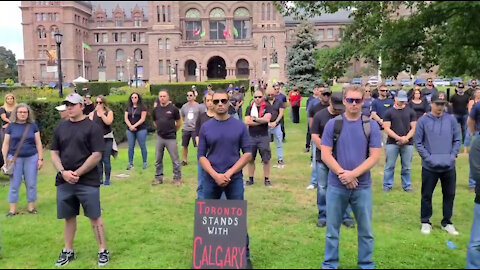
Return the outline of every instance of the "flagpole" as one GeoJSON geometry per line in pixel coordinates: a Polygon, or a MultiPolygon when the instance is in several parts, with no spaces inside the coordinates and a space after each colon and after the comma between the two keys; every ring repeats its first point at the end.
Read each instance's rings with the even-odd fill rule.
{"type": "Polygon", "coordinates": [[[85,75],[85,49],[83,44],[84,44],[82,41],[82,64],[83,76],[84,80],[86,78],[85,75]]]}

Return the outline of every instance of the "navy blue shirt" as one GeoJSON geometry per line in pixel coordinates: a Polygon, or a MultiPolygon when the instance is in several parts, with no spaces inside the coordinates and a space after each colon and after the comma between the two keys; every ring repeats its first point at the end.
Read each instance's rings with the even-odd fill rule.
{"type": "MultiPolygon", "coordinates": [[[[337,161],[342,168],[346,170],[353,170],[362,164],[367,158],[367,139],[364,132],[361,118],[355,121],[349,121],[343,115],[343,124],[341,133],[336,144],[337,161]]],[[[376,121],[372,120],[370,122],[371,129],[369,145],[368,143],[369,148],[381,148],[381,135],[379,127],[376,121]]],[[[326,125],[322,137],[322,145],[333,147],[333,140],[335,119],[330,119],[326,125]]],[[[358,177],[358,185],[357,189],[363,189],[371,187],[371,179],[370,170],[358,177]]],[[[342,189],[348,189],[341,182],[331,169],[328,176],[328,184],[342,189]]]]}
{"type": "Polygon", "coordinates": [[[240,158],[240,148],[243,153],[251,152],[249,135],[246,127],[244,123],[237,119],[230,117],[229,119],[222,121],[213,118],[202,125],[199,136],[198,155],[198,159],[205,157],[209,160],[214,170],[218,173],[224,173],[234,165],[240,158]]]}
{"type": "Polygon", "coordinates": [[[470,118],[475,121],[475,131],[480,131],[480,103],[475,103],[471,109],[470,114],[470,118]]]}
{"type": "MultiPolygon", "coordinates": [[[[35,133],[40,131],[35,123],[31,123],[24,142],[18,153],[18,157],[29,157],[37,154],[37,150],[35,142],[35,133]]],[[[23,134],[27,125],[28,124],[10,123],[6,130],[6,134],[10,134],[10,142],[8,154],[12,156],[14,155],[23,134]]]]}
{"type": "Polygon", "coordinates": [[[371,110],[372,112],[376,112],[378,116],[382,119],[383,119],[386,112],[388,110],[393,107],[394,102],[393,99],[388,98],[386,99],[376,99],[372,102],[372,106],[371,110]]]}

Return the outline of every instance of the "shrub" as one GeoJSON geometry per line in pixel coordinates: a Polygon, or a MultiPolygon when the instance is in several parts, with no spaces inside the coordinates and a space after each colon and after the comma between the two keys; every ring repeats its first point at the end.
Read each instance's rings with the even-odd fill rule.
{"type": "Polygon", "coordinates": [[[126,82],[121,82],[116,81],[112,82],[98,82],[78,83],[77,86],[77,92],[83,95],[86,94],[81,90],[85,87],[89,88],[88,89],[88,93],[94,96],[102,95],[106,96],[110,94],[110,89],[113,88],[118,88],[123,86],[127,86],[129,84],[126,82]]]}

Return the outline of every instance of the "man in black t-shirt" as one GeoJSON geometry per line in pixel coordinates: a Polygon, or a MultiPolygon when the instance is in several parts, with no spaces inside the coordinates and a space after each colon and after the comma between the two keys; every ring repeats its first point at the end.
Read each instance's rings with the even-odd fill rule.
{"type": "Polygon", "coordinates": [[[103,133],[98,125],[88,119],[83,113],[84,106],[83,99],[80,95],[74,93],[67,96],[63,103],[67,106],[69,120],[61,121],[54,131],[54,136],[51,148],[51,156],[53,164],[58,172],[56,177],[57,195],[57,219],[65,219],[65,247],[61,252],[55,266],[64,266],[74,259],[73,242],[76,229],[76,217],[79,213],[80,203],[84,210],[84,215],[90,219],[95,236],[97,240],[99,249],[98,258],[98,266],[105,266],[109,261],[109,253],[106,249],[105,237],[103,223],[101,216],[100,199],[99,191],[100,181],[99,173],[96,167],[101,158],[105,147],[104,144],[103,133]]]}
{"type": "Polygon", "coordinates": [[[89,114],[95,110],[95,106],[91,100],[91,95],[86,93],[84,101],[84,106],[83,113],[88,116],[89,114]]]}
{"type": "Polygon", "coordinates": [[[181,185],[181,164],[179,160],[176,137],[176,133],[181,127],[180,111],[170,102],[168,93],[164,90],[159,92],[159,105],[153,109],[153,123],[157,131],[156,154],[156,168],[155,181],[151,184],[154,185],[163,184],[163,157],[165,148],[167,148],[172,161],[173,169],[173,180],[176,185],[181,185]]]}
{"type": "Polygon", "coordinates": [[[254,101],[251,106],[248,107],[245,114],[245,122],[248,127],[249,131],[252,153],[252,159],[249,163],[248,167],[249,173],[249,179],[246,183],[246,185],[250,185],[254,184],[255,161],[256,155],[258,150],[262,159],[265,181],[265,186],[271,186],[271,183],[269,179],[270,171],[270,158],[271,160],[270,140],[268,134],[268,123],[270,122],[272,115],[272,109],[269,103],[264,98],[262,91],[255,91],[254,96],[254,101]]]}
{"type": "Polygon", "coordinates": [[[383,191],[388,192],[393,188],[395,164],[398,156],[400,154],[402,167],[401,172],[402,186],[404,191],[408,192],[412,192],[411,181],[411,177],[410,172],[413,153],[413,137],[415,132],[416,122],[416,114],[410,107],[406,106],[406,102],[408,102],[408,97],[406,92],[402,90],[397,94],[393,108],[389,110],[385,113],[383,121],[385,131],[388,136],[387,143],[385,147],[386,162],[384,168],[383,191]]]}
{"type": "Polygon", "coordinates": [[[273,167],[280,168],[284,168],[285,164],[283,160],[283,135],[281,129],[280,122],[283,117],[284,113],[284,109],[282,105],[283,105],[281,101],[275,98],[275,93],[273,89],[269,89],[266,91],[267,97],[267,101],[271,108],[271,113],[272,115],[269,123],[268,124],[268,130],[269,136],[274,136],[275,140],[276,149],[277,157],[277,164],[273,167]]]}
{"type": "MultiPolygon", "coordinates": [[[[328,121],[343,112],[345,108],[343,104],[342,94],[340,91],[332,94],[328,107],[316,113],[313,118],[311,130],[313,143],[315,152],[315,166],[311,169],[316,171],[316,173],[311,173],[316,177],[315,181],[317,185],[317,202],[318,214],[317,227],[326,227],[326,193],[328,185],[328,178],[329,168],[325,165],[321,159],[321,138],[325,127],[328,121]]],[[[351,206],[348,206],[343,217],[343,224],[348,227],[352,228],[354,226],[353,219],[350,214],[351,210],[351,206]]]]}
{"type": "Polygon", "coordinates": [[[467,129],[468,111],[468,105],[470,98],[465,92],[465,88],[463,83],[458,83],[456,90],[456,94],[451,97],[450,101],[452,105],[453,113],[458,123],[460,124],[462,133],[462,143],[464,142],[467,129]]]}

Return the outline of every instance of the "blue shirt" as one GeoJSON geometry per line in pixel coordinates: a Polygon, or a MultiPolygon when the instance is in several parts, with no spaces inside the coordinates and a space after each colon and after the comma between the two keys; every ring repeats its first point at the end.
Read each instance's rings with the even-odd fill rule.
{"type": "MultiPolygon", "coordinates": [[[[25,139],[18,153],[18,157],[29,157],[37,154],[37,150],[35,140],[35,133],[40,131],[35,123],[31,123],[25,139]]],[[[10,134],[10,143],[9,147],[8,154],[12,156],[14,155],[20,141],[27,125],[28,124],[10,123],[6,130],[6,134],[10,134]]]]}
{"type": "MultiPolygon", "coordinates": [[[[361,118],[355,121],[349,121],[343,115],[343,124],[341,133],[336,144],[336,160],[343,169],[348,170],[353,170],[362,164],[367,158],[367,139],[364,132],[361,118]]],[[[371,130],[369,146],[371,148],[381,148],[381,135],[379,127],[376,121],[372,120],[370,122],[371,130]]],[[[333,139],[335,119],[330,119],[326,125],[322,137],[322,145],[333,147],[333,139]]],[[[371,187],[371,179],[370,170],[358,178],[359,184],[357,189],[363,189],[371,187]]],[[[347,189],[340,181],[337,175],[336,175],[330,170],[328,177],[328,184],[340,188],[347,189]]]]}
{"type": "Polygon", "coordinates": [[[370,99],[365,99],[362,106],[362,113],[363,115],[370,116],[371,114],[371,107],[374,100],[373,98],[368,98],[370,99]]]}
{"type": "Polygon", "coordinates": [[[205,157],[209,160],[214,170],[218,173],[224,173],[234,165],[240,158],[240,148],[243,153],[251,152],[249,133],[244,123],[237,119],[231,117],[224,121],[220,121],[214,118],[203,124],[200,130],[198,150],[198,158],[205,157]]]}
{"type": "Polygon", "coordinates": [[[393,107],[394,102],[393,99],[388,98],[386,99],[375,99],[372,103],[372,107],[371,111],[374,112],[376,112],[379,117],[383,119],[384,115],[385,115],[386,111],[393,107]]]}
{"type": "Polygon", "coordinates": [[[279,94],[275,96],[275,100],[280,100],[278,101],[282,102],[282,104],[287,102],[287,99],[285,95],[281,93],[279,93],[279,94]]]}
{"type": "Polygon", "coordinates": [[[313,107],[320,102],[320,99],[318,98],[313,97],[315,96],[311,96],[307,101],[306,106],[307,116],[308,114],[313,107]]]}
{"type": "Polygon", "coordinates": [[[470,114],[470,118],[475,121],[475,131],[480,131],[480,103],[475,103],[471,109],[470,114]]]}

